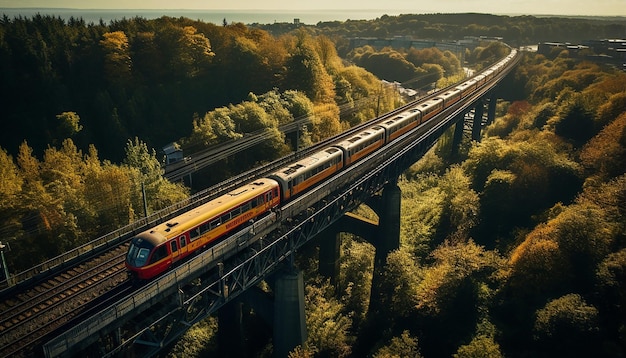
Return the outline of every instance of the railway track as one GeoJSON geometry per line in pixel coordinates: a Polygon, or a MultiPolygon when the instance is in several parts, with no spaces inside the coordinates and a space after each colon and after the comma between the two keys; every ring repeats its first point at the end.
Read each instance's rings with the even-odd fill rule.
{"type": "MultiPolygon", "coordinates": [[[[102,305],[106,294],[110,296],[123,294],[127,275],[124,265],[124,259],[129,243],[125,242],[90,260],[84,261],[12,297],[3,297],[0,301],[0,357],[28,357],[41,355],[34,348],[39,346],[44,337],[81,316],[94,311],[95,305],[102,305]]],[[[330,143],[355,133],[369,126],[369,121],[356,126],[336,137],[327,139],[300,152],[295,153],[253,170],[249,173],[244,173],[241,177],[264,175],[297,158],[304,156],[330,143]]],[[[390,117],[413,105],[408,104],[373,120],[390,117]]],[[[224,190],[228,190],[230,185],[218,185],[224,190]]],[[[212,192],[209,196],[220,195],[216,192],[212,192]]]]}
{"type": "Polygon", "coordinates": [[[90,307],[89,304],[127,280],[127,275],[124,265],[124,257],[128,247],[127,243],[117,247],[94,259],[72,268],[14,297],[4,299],[0,304],[0,357],[20,357],[37,356],[38,352],[33,352],[33,347],[46,335],[61,327],[90,307]]]}

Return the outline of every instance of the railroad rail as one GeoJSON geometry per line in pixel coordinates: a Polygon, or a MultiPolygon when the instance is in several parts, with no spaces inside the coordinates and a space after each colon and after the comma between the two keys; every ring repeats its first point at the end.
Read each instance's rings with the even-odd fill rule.
{"type": "Polygon", "coordinates": [[[62,326],[78,314],[85,308],[87,303],[112,289],[127,280],[127,275],[123,261],[129,244],[122,244],[101,256],[77,266],[61,274],[46,281],[32,289],[0,301],[0,357],[15,356],[33,346],[40,339],[47,334],[62,326]]]}
{"type": "MultiPolygon", "coordinates": [[[[191,198],[103,237],[91,242],[17,276],[23,279],[20,285],[4,290],[0,296],[0,357],[13,357],[22,354],[28,355],[28,349],[33,347],[46,335],[63,326],[89,308],[93,301],[127,281],[124,265],[124,259],[130,238],[136,233],[159,222],[163,222],[180,212],[189,210],[253,178],[265,175],[291,162],[314,152],[334,141],[352,135],[369,126],[374,121],[393,116],[411,106],[413,101],[379,117],[358,125],[336,136],[252,170],[202,191],[191,198]]],[[[256,143],[259,138],[250,138],[256,143]]]]}
{"type": "Polygon", "coordinates": [[[355,127],[333,138],[328,139],[302,151],[294,153],[220,183],[174,206],[136,223],[125,232],[117,234],[112,240],[87,244],[90,248],[88,254],[70,255],[74,260],[60,260],[61,264],[50,268],[45,272],[34,270],[37,280],[33,280],[27,291],[25,283],[13,291],[17,299],[10,298],[4,293],[0,302],[0,356],[30,355],[26,347],[35,345],[46,335],[65,324],[95,303],[101,294],[111,291],[125,282],[126,278],[123,262],[128,241],[133,234],[159,222],[163,222],[183,211],[189,210],[253,178],[261,176],[320,149],[328,144],[349,136],[371,125],[371,122],[394,116],[416,103],[412,102],[391,112],[355,127]],[[90,273],[87,267],[94,267],[94,272],[90,273]],[[54,272],[58,273],[54,277],[50,274],[54,272]],[[69,267],[64,270],[59,270],[65,266],[69,267]],[[94,261],[101,260],[101,264],[94,261]]]}

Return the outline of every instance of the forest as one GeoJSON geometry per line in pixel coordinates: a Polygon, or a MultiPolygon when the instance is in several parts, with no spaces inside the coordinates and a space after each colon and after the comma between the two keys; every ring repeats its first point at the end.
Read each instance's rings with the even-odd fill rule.
{"type": "MultiPolygon", "coordinates": [[[[336,288],[318,275],[316,245],[300,252],[296,264],[304,270],[308,340],[292,352],[290,357],[537,357],[570,356],[625,357],[626,349],[626,74],[612,67],[574,59],[564,50],[547,57],[529,52],[503,84],[497,120],[486,129],[480,142],[465,141],[456,156],[450,147],[452,133],[442,138],[435,148],[403,174],[399,184],[402,190],[401,248],[388,256],[379,287],[372,288],[374,248],[353,235],[342,235],[341,275],[336,288]],[[371,292],[379,292],[378,305],[370,305],[371,292]]],[[[212,171],[221,177],[277,157],[295,148],[276,127],[306,115],[313,119],[303,135],[306,146],[401,104],[394,92],[381,90],[380,78],[406,83],[429,73],[441,85],[463,77],[462,66],[477,68],[500,57],[507,48],[493,43],[480,45],[462,65],[454,54],[433,50],[359,48],[343,52],[345,43],[337,33],[318,33],[316,29],[300,28],[276,35],[262,28],[240,24],[213,25],[182,18],[126,19],[102,25],[37,16],[31,19],[1,19],[0,24],[0,86],[5,103],[0,146],[0,232],[12,248],[6,259],[15,273],[143,216],[142,189],[146,191],[150,213],[190,195],[190,188],[164,180],[158,147],[176,140],[188,149],[215,144],[261,128],[274,131],[275,138],[212,171]],[[344,106],[355,106],[356,110],[340,116],[344,106]],[[379,99],[358,107],[360,99],[379,99]]],[[[206,356],[218,352],[215,317],[190,328],[168,354],[173,357],[206,356]]],[[[475,27],[510,29],[512,21],[528,21],[519,42],[559,33],[539,31],[540,18],[475,16],[475,27]],[[528,35],[531,27],[538,37],[528,35]]],[[[250,356],[271,356],[270,328],[253,314],[247,320],[250,356]]],[[[597,30],[598,37],[625,31],[621,24],[571,19],[572,26],[597,30]]],[[[446,36],[460,35],[469,16],[449,15],[446,36]]],[[[419,30],[444,21],[445,15],[410,15],[419,30]]],[[[396,29],[379,23],[406,18],[384,16],[366,26],[378,26],[395,35],[396,29]]],[[[357,213],[376,220],[374,212],[363,205],[357,213]]],[[[357,25],[348,22],[323,26],[349,29],[357,25]]],[[[551,29],[565,28],[566,20],[550,22],[551,29]]]]}
{"type": "MultiPolygon", "coordinates": [[[[383,15],[374,20],[327,21],[308,26],[308,30],[315,34],[328,36],[336,41],[338,53],[343,56],[350,51],[348,39],[354,37],[367,37],[388,38],[396,36],[406,36],[418,39],[430,39],[442,41],[451,41],[461,39],[467,36],[479,36],[500,37],[513,47],[552,41],[578,43],[592,39],[623,38],[626,30],[626,19],[622,17],[607,18],[603,17],[546,17],[525,15],[513,16],[474,13],[440,14],[403,14],[395,16],[383,15]]],[[[274,23],[272,24],[253,24],[254,27],[264,29],[275,35],[286,33],[294,30],[298,26],[290,23],[274,23]]]]}

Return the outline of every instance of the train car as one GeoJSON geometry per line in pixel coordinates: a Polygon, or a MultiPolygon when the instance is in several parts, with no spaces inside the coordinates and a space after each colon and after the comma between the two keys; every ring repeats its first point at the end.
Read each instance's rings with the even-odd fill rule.
{"type": "Polygon", "coordinates": [[[348,166],[374,151],[382,147],[385,143],[385,130],[381,125],[376,125],[346,140],[340,142],[335,145],[334,146],[342,150],[344,159],[344,166],[348,166]]]}
{"type": "Polygon", "coordinates": [[[442,99],[444,108],[447,108],[461,99],[461,92],[458,88],[454,88],[449,90],[442,94],[436,97],[442,99]]]}
{"type": "Polygon", "coordinates": [[[485,75],[486,82],[488,82],[492,80],[495,74],[495,71],[491,68],[483,72],[484,77],[485,75]]]}
{"type": "Polygon", "coordinates": [[[461,98],[464,98],[475,90],[476,86],[476,81],[472,79],[470,79],[455,87],[461,91],[461,98]]]}
{"type": "Polygon", "coordinates": [[[440,98],[433,98],[423,103],[419,104],[417,108],[422,112],[422,123],[425,122],[443,110],[443,100],[440,98]]]}
{"type": "Polygon", "coordinates": [[[378,124],[385,129],[385,143],[389,143],[389,142],[394,140],[400,136],[418,126],[421,122],[421,112],[417,108],[413,108],[407,111],[406,111],[395,117],[384,121],[378,124]]]}
{"type": "Polygon", "coordinates": [[[283,201],[288,200],[292,197],[305,190],[311,186],[332,175],[343,168],[344,161],[343,156],[343,151],[338,148],[330,147],[311,155],[293,164],[283,168],[273,173],[269,177],[277,181],[281,190],[281,196],[283,201]]]}
{"type": "Polygon", "coordinates": [[[486,78],[482,73],[475,76],[474,79],[476,82],[476,86],[477,88],[482,86],[484,85],[486,81],[486,78]]]}
{"type": "Polygon", "coordinates": [[[260,178],[255,181],[210,201],[168,221],[136,235],[131,241],[125,262],[126,267],[134,278],[144,280],[152,278],[164,272],[178,261],[223,237],[245,223],[262,215],[280,204],[279,183],[271,178],[260,178]]]}

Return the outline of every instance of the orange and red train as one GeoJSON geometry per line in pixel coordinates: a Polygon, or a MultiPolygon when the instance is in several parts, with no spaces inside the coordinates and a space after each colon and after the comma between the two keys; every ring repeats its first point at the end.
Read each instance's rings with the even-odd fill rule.
{"type": "Polygon", "coordinates": [[[368,128],[283,168],[263,178],[259,178],[247,184],[135,236],[131,241],[125,263],[127,268],[134,277],[141,280],[150,279],[164,272],[180,260],[228,235],[241,226],[264,215],[325,179],[331,176],[418,126],[472,93],[502,71],[508,62],[516,56],[515,49],[508,56],[488,69],[434,98],[421,102],[391,118],[382,119],[368,128]]]}

